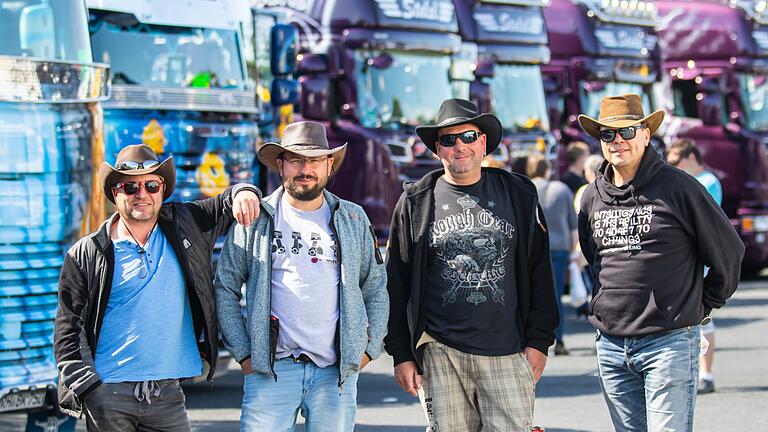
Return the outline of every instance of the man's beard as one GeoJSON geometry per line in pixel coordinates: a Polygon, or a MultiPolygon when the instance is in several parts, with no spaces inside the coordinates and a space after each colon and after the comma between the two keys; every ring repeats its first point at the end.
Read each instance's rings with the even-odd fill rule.
{"type": "Polygon", "coordinates": [[[291,179],[284,179],[283,185],[287,193],[295,199],[301,201],[310,201],[321,195],[327,183],[327,179],[322,180],[316,177],[308,176],[298,176],[291,179]],[[294,183],[295,180],[305,180],[303,179],[311,180],[315,180],[315,186],[305,186],[294,183]]]}

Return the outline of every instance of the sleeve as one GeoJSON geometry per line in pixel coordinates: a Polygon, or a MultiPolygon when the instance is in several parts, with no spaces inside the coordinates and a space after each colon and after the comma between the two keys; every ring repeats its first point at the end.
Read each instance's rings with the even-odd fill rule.
{"type": "Polygon", "coordinates": [[[64,386],[69,389],[81,400],[88,393],[100,385],[101,381],[93,364],[93,353],[86,340],[83,327],[85,320],[84,316],[85,306],[88,300],[88,291],[86,279],[81,268],[68,252],[65,257],[60,276],[58,292],[58,307],[54,331],[54,353],[59,373],[59,379],[64,386]]]}
{"type": "Polygon", "coordinates": [[[207,234],[213,241],[227,232],[234,219],[232,212],[233,200],[237,193],[245,190],[249,190],[255,193],[261,200],[262,196],[261,191],[253,185],[245,183],[241,183],[227,188],[220,194],[214,197],[182,204],[191,212],[194,220],[202,232],[207,234]]]}
{"type": "Polygon", "coordinates": [[[233,225],[226,239],[218,262],[216,275],[214,279],[214,287],[216,298],[216,305],[218,322],[224,345],[238,363],[251,355],[250,339],[246,327],[246,323],[241,310],[240,301],[242,297],[242,286],[247,280],[251,261],[252,239],[254,227],[260,217],[251,226],[233,225]]]}
{"type": "Polygon", "coordinates": [[[578,230],[577,215],[573,205],[574,201],[574,194],[567,187],[563,189],[566,197],[564,205],[564,211],[566,211],[568,216],[568,224],[570,233],[571,232],[578,230]]]}
{"type": "Polygon", "coordinates": [[[402,193],[393,214],[390,230],[390,235],[387,246],[386,268],[387,276],[387,286],[390,302],[390,309],[388,325],[388,332],[384,340],[386,351],[393,357],[395,365],[408,361],[415,361],[411,349],[411,337],[408,322],[408,306],[411,290],[410,245],[407,236],[407,217],[405,213],[405,193],[402,193]]]}
{"type": "Polygon", "coordinates": [[[368,232],[363,233],[363,241],[361,255],[360,285],[368,320],[368,331],[369,341],[365,351],[371,359],[377,358],[381,353],[384,338],[387,332],[387,325],[389,317],[389,299],[387,289],[387,282],[385,266],[379,250],[374,231],[368,219],[364,216],[368,232]]]}
{"type": "Polygon", "coordinates": [[[578,215],[578,226],[579,242],[581,250],[587,262],[591,268],[594,263],[596,251],[596,246],[592,234],[592,228],[590,224],[590,218],[592,202],[592,198],[594,193],[593,185],[589,185],[582,195],[580,206],[580,211],[578,215]]]}
{"type": "Polygon", "coordinates": [[[557,304],[554,277],[550,254],[546,222],[541,207],[536,203],[534,210],[530,242],[531,246],[528,260],[530,276],[531,303],[525,330],[525,346],[534,348],[546,355],[549,346],[553,344],[555,339],[555,330],[558,326],[560,319],[557,304]]]}

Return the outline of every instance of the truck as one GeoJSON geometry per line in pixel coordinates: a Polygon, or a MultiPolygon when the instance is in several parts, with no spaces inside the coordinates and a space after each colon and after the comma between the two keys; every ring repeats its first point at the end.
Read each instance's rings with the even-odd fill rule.
{"type": "MultiPolygon", "coordinates": [[[[655,27],[657,22],[657,10],[653,1],[585,0],[554,0],[544,11],[551,52],[551,62],[542,67],[544,76],[550,120],[556,137],[562,145],[560,152],[571,141],[582,141],[590,144],[595,152],[599,152],[599,144],[579,128],[577,118],[579,114],[585,114],[597,119],[602,97],[635,92],[641,96],[645,113],[650,113],[656,105],[652,85],[659,81],[661,64],[655,27]]],[[[663,147],[662,143],[654,139],[654,147],[663,147]]]]}
{"type": "Polygon", "coordinates": [[[460,33],[463,41],[477,44],[478,58],[474,70],[475,79],[470,85],[470,97],[482,112],[492,112],[498,116],[504,129],[502,144],[492,156],[512,167],[518,159],[533,154],[543,154],[553,162],[557,157],[557,143],[551,132],[541,69],[542,65],[550,62],[550,51],[542,9],[549,4],[549,0],[455,0],[460,33]]]}
{"type": "Polygon", "coordinates": [[[100,103],[109,96],[109,68],[104,64],[94,62],[91,54],[86,7],[83,0],[0,0],[0,209],[0,359],[0,413],[20,412],[39,413],[30,415],[27,430],[73,430],[74,422],[57,417],[56,383],[57,371],[53,353],[53,330],[57,307],[58,276],[67,248],[82,234],[91,230],[104,216],[99,204],[91,200],[92,191],[99,186],[94,180],[94,160],[101,151],[100,130],[102,114],[100,103]]]}
{"type": "Polygon", "coordinates": [[[742,267],[745,273],[755,273],[768,265],[768,160],[765,147],[768,142],[768,12],[765,1],[665,1],[657,1],[659,16],[658,36],[663,60],[663,83],[659,87],[659,99],[669,115],[664,133],[667,143],[683,137],[693,139],[701,149],[704,162],[721,181],[723,193],[722,207],[747,247],[742,267]]]}
{"type": "Polygon", "coordinates": [[[425,173],[442,165],[416,136],[415,127],[421,124],[432,124],[442,100],[453,97],[468,98],[477,49],[470,44],[463,44],[458,32],[458,25],[453,0],[257,0],[250,3],[257,13],[279,13],[283,22],[291,22],[300,32],[299,54],[296,69],[300,90],[297,117],[324,123],[332,148],[348,143],[346,161],[328,188],[341,197],[362,205],[371,221],[376,235],[385,240],[388,236],[391,217],[404,181],[419,178],[425,173]]]}
{"type": "Polygon", "coordinates": [[[112,97],[104,103],[105,161],[112,163],[121,149],[128,145],[142,143],[148,145],[162,158],[174,157],[177,183],[171,200],[192,200],[215,196],[232,184],[244,181],[259,185],[264,179],[254,156],[259,135],[258,125],[261,103],[256,94],[256,87],[246,65],[247,52],[241,24],[251,15],[246,0],[87,0],[89,11],[89,29],[94,58],[110,64],[112,72],[112,97]]]}

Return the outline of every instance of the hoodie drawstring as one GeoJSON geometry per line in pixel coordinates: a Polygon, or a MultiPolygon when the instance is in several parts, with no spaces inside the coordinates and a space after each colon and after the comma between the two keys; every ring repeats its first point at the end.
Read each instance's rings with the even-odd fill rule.
{"type": "Polygon", "coordinates": [[[137,382],[134,388],[134,396],[137,401],[141,402],[145,400],[151,405],[151,396],[156,398],[160,396],[161,389],[157,382],[153,380],[147,380],[149,381],[137,382]]]}

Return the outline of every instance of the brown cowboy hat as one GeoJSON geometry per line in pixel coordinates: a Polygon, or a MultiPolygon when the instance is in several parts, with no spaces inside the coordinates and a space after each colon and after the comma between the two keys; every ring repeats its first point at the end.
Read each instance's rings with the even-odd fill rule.
{"type": "Polygon", "coordinates": [[[660,110],[656,111],[649,115],[645,116],[640,96],[636,94],[626,94],[624,95],[604,97],[601,102],[601,107],[599,116],[597,120],[583,114],[578,116],[578,121],[583,130],[600,142],[599,132],[601,127],[616,129],[631,126],[642,123],[650,130],[651,136],[656,131],[661,124],[664,118],[664,111],[660,110]]]}
{"type": "Polygon", "coordinates": [[[124,148],[119,152],[114,166],[113,166],[104,161],[100,167],[99,174],[105,195],[112,203],[116,203],[112,191],[114,185],[122,176],[139,176],[149,174],[155,174],[161,177],[165,185],[163,200],[171,196],[174,190],[175,182],[175,167],[172,156],[160,162],[156,154],[149,146],[142,144],[130,145],[124,148]],[[142,165],[148,162],[159,162],[145,169],[142,165]],[[134,168],[132,162],[138,163],[138,168],[134,168]]]}
{"type": "Polygon", "coordinates": [[[288,152],[308,158],[327,156],[333,156],[333,164],[330,175],[334,175],[340,167],[344,159],[348,143],[330,150],[324,126],[319,123],[308,121],[302,121],[289,124],[285,127],[281,143],[271,142],[263,144],[258,151],[258,159],[271,170],[279,172],[276,161],[283,153],[288,152]]]}
{"type": "Polygon", "coordinates": [[[480,114],[475,104],[468,100],[455,98],[444,100],[438,111],[435,125],[417,127],[416,132],[423,142],[433,153],[437,153],[436,148],[436,143],[438,139],[438,133],[439,129],[469,123],[476,125],[487,136],[486,145],[486,154],[489,154],[497,148],[500,142],[502,133],[502,127],[500,121],[495,115],[487,113],[480,114]]]}

